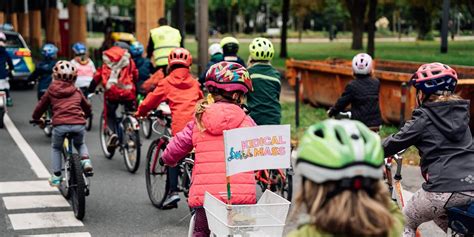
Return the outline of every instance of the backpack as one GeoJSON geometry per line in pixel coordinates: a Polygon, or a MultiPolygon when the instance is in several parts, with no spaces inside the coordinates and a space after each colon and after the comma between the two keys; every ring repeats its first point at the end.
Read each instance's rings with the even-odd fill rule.
{"type": "Polygon", "coordinates": [[[112,101],[122,101],[135,100],[136,89],[133,78],[133,70],[134,64],[131,59],[129,65],[121,69],[120,74],[118,78],[118,83],[107,86],[111,72],[111,68],[104,64],[102,70],[102,82],[106,90],[107,98],[112,101]]]}

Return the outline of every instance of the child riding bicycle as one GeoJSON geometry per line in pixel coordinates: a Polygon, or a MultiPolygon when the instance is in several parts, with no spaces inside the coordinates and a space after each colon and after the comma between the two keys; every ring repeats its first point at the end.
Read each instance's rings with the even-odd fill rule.
{"type": "Polygon", "coordinates": [[[138,70],[139,74],[138,80],[136,86],[138,94],[142,96],[146,96],[147,92],[143,89],[141,88],[143,83],[148,79],[149,79],[152,67],[152,65],[149,59],[143,56],[144,51],[144,47],[139,41],[132,43],[130,47],[130,53],[136,66],[138,70]]]}
{"type": "Polygon", "coordinates": [[[237,55],[239,48],[239,42],[236,38],[232,37],[224,37],[220,42],[221,47],[222,47],[224,59],[223,57],[223,61],[237,63],[245,67],[246,67],[244,60],[237,55]]]}
{"type": "MultiPolygon", "coordinates": [[[[163,102],[168,102],[171,112],[172,121],[171,126],[173,137],[177,133],[185,128],[186,124],[193,119],[194,112],[197,102],[203,98],[203,95],[198,82],[191,74],[190,69],[192,62],[192,57],[189,51],[183,48],[175,48],[169,55],[168,59],[169,71],[169,75],[164,79],[159,81],[157,86],[154,91],[148,94],[144,100],[139,106],[136,115],[139,117],[147,116],[148,112],[157,108],[163,102]]],[[[168,171],[168,177],[170,184],[170,192],[163,204],[164,208],[176,207],[178,202],[180,201],[178,185],[179,172],[179,168],[170,168],[168,171]]]]}
{"type": "Polygon", "coordinates": [[[403,217],[400,211],[391,199],[386,186],[383,181],[382,166],[384,162],[383,153],[379,136],[370,130],[361,122],[348,120],[326,120],[308,128],[300,142],[296,164],[296,171],[303,177],[301,187],[296,199],[294,214],[298,215],[302,209],[309,217],[308,222],[302,225],[296,230],[290,233],[288,237],[351,236],[379,236],[400,237],[403,227],[403,217]]]}
{"type": "Polygon", "coordinates": [[[52,81],[53,68],[57,62],[56,58],[57,58],[58,49],[55,45],[47,43],[43,46],[41,50],[41,55],[43,56],[43,60],[36,64],[35,71],[29,76],[28,81],[37,81],[37,96],[38,102],[48,89],[48,88],[52,81]]]}
{"type": "Polygon", "coordinates": [[[423,64],[412,77],[410,82],[416,89],[416,95],[418,107],[412,112],[412,119],[406,122],[399,132],[386,138],[383,143],[385,156],[390,156],[413,145],[418,149],[421,157],[421,171],[425,181],[422,186],[407,203],[403,211],[407,222],[405,228],[403,236],[415,236],[416,230],[421,224],[432,220],[442,229],[446,231],[448,227],[446,212],[443,207],[453,192],[466,192],[473,196],[474,186],[470,178],[474,169],[474,145],[469,126],[469,116],[470,106],[469,101],[464,100],[453,93],[458,82],[457,73],[450,66],[439,63],[423,64]]]}
{"type": "Polygon", "coordinates": [[[14,69],[14,66],[11,58],[6,50],[5,45],[6,47],[6,35],[2,32],[0,32],[0,91],[4,91],[6,95],[7,102],[7,106],[12,106],[13,102],[9,92],[10,88],[10,83],[9,85],[8,79],[12,77],[12,73],[14,69]]]}
{"type": "Polygon", "coordinates": [[[138,79],[138,71],[127,48],[128,44],[119,41],[116,45],[103,52],[103,65],[99,68],[94,76],[88,89],[89,93],[93,93],[97,85],[102,85],[105,89],[104,97],[105,101],[104,115],[106,118],[107,126],[112,133],[107,142],[107,149],[112,152],[118,144],[117,125],[116,111],[120,105],[123,104],[126,111],[135,111],[136,89],[135,85],[138,79]]]}
{"type": "Polygon", "coordinates": [[[88,88],[92,80],[96,70],[95,66],[92,60],[88,57],[87,52],[87,47],[82,43],[78,42],[72,45],[72,50],[74,54],[74,58],[71,61],[72,65],[77,68],[77,79],[75,84],[84,94],[87,98],[88,92],[88,88]]]}
{"type": "Polygon", "coordinates": [[[270,63],[274,55],[274,49],[271,41],[265,38],[255,38],[249,46],[249,52],[250,52],[248,69],[252,82],[254,90],[248,94],[247,103],[252,119],[259,125],[280,125],[281,115],[280,95],[281,89],[280,74],[270,63]]]}
{"type": "Polygon", "coordinates": [[[72,133],[73,144],[78,151],[81,158],[81,162],[84,172],[92,172],[92,167],[87,147],[85,143],[85,136],[86,130],[85,126],[86,122],[85,118],[91,114],[91,107],[86,98],[74,84],[77,76],[77,70],[69,61],[58,61],[53,69],[53,81],[46,92],[41,98],[34,111],[32,117],[36,121],[40,121],[44,124],[45,121],[40,118],[50,105],[53,112],[52,122],[53,127],[52,140],[52,155],[51,155],[53,170],[53,174],[49,180],[50,185],[55,187],[59,186],[62,180],[62,159],[61,155],[63,150],[63,144],[66,134],[72,133]]]}
{"type": "Polygon", "coordinates": [[[379,104],[380,81],[373,77],[373,62],[371,56],[364,53],[355,55],[352,61],[352,67],[355,80],[352,80],[346,87],[343,93],[334,106],[328,112],[328,117],[335,117],[339,112],[343,112],[348,105],[351,104],[351,119],[360,121],[370,128],[374,131],[378,131],[382,123],[382,121],[379,104]]]}
{"type": "MultiPolygon", "coordinates": [[[[195,210],[195,224],[192,236],[209,236],[210,232],[205,212],[203,208],[204,196],[206,191],[218,198],[225,201],[221,194],[226,192],[226,178],[223,131],[241,127],[248,127],[255,126],[254,122],[245,112],[242,108],[247,93],[252,90],[252,83],[247,71],[244,67],[235,63],[222,62],[212,66],[207,73],[205,84],[210,93],[207,99],[198,104],[194,121],[188,123],[184,129],[171,140],[162,157],[165,164],[174,166],[191,151],[195,148],[195,159],[188,202],[189,206],[195,210]]],[[[232,204],[254,204],[256,200],[256,183],[253,171],[232,176],[231,182],[232,188],[232,204]]]]}

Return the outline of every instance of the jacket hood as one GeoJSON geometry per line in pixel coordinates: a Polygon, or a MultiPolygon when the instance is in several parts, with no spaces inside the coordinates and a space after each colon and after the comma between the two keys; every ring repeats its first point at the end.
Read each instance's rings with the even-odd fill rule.
{"type": "Polygon", "coordinates": [[[168,75],[167,79],[169,83],[175,87],[182,89],[186,89],[190,88],[196,83],[192,80],[196,80],[195,79],[191,77],[190,72],[188,68],[178,68],[174,70],[168,75]]]}
{"type": "Polygon", "coordinates": [[[214,135],[222,135],[224,130],[228,130],[238,128],[244,120],[246,116],[245,112],[237,105],[229,103],[219,102],[209,106],[203,114],[202,118],[202,122],[204,126],[208,132],[214,135]]]}
{"type": "Polygon", "coordinates": [[[454,101],[433,102],[429,102],[424,104],[422,108],[424,108],[428,116],[435,126],[438,129],[449,139],[453,141],[460,141],[464,136],[465,132],[469,130],[469,120],[470,116],[469,112],[470,102],[467,100],[452,100],[454,101]]]}
{"type": "Polygon", "coordinates": [[[124,56],[127,51],[117,46],[114,46],[109,49],[103,52],[104,55],[108,57],[111,62],[117,62],[124,56]]]}
{"type": "Polygon", "coordinates": [[[53,80],[51,84],[48,89],[49,94],[54,97],[57,98],[65,98],[69,97],[75,93],[77,89],[74,84],[74,83],[62,81],[60,80],[53,80]]]}

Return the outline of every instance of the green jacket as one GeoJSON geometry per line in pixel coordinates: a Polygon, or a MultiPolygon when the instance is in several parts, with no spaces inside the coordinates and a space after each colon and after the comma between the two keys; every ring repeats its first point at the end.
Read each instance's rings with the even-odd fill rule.
{"type": "Polygon", "coordinates": [[[254,91],[248,94],[247,103],[252,119],[259,125],[278,125],[281,121],[281,108],[280,101],[281,83],[280,79],[281,77],[280,73],[269,64],[257,63],[248,68],[249,73],[251,78],[254,91]]]}
{"type": "MultiPolygon", "coordinates": [[[[289,237],[342,237],[346,237],[341,235],[336,235],[322,232],[312,225],[307,224],[299,227],[298,229],[291,232],[286,236],[289,237]]],[[[395,217],[395,221],[394,225],[392,229],[388,235],[388,237],[398,237],[402,236],[404,225],[404,218],[402,213],[398,207],[394,202],[390,209],[390,211],[393,215],[395,217]]],[[[349,233],[347,236],[351,236],[349,233]]]]}

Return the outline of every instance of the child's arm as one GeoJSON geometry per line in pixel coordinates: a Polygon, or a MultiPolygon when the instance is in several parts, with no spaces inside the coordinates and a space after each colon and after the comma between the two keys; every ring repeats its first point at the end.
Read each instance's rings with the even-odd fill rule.
{"type": "Polygon", "coordinates": [[[101,77],[102,71],[102,67],[99,67],[97,71],[95,73],[93,77],[93,79],[90,83],[88,90],[89,93],[94,93],[94,92],[96,88],[101,82],[100,83],[102,76],[101,77]]]}
{"type": "Polygon", "coordinates": [[[35,120],[39,120],[46,111],[50,105],[49,92],[47,91],[41,98],[34,110],[32,117],[35,120]]]}
{"type": "Polygon", "coordinates": [[[425,115],[419,110],[415,110],[412,115],[412,119],[406,122],[399,132],[391,135],[384,139],[383,143],[384,153],[386,157],[393,155],[415,144],[420,138],[422,132],[423,132],[426,121],[425,115]]]}
{"type": "Polygon", "coordinates": [[[6,54],[6,58],[9,69],[9,73],[12,74],[14,70],[14,66],[11,58],[8,54],[6,54]]]}
{"type": "Polygon", "coordinates": [[[153,92],[149,93],[143,101],[138,108],[136,115],[139,116],[146,116],[149,111],[156,108],[159,104],[165,100],[166,96],[166,92],[164,82],[165,84],[165,80],[160,80],[157,87],[155,88],[153,92]]]}
{"type": "Polygon", "coordinates": [[[178,162],[186,156],[186,155],[193,150],[192,136],[194,125],[194,121],[188,123],[184,129],[181,132],[177,133],[167,146],[162,157],[164,163],[172,167],[176,166],[178,162]]]}
{"type": "Polygon", "coordinates": [[[350,104],[353,99],[353,93],[351,84],[348,84],[345,89],[345,90],[341,96],[337,101],[333,108],[332,107],[328,115],[331,117],[342,111],[350,104]]]}
{"type": "Polygon", "coordinates": [[[92,112],[91,108],[91,104],[89,102],[81,92],[81,105],[80,103],[81,108],[83,111],[86,118],[90,117],[90,116],[92,112]]]}

